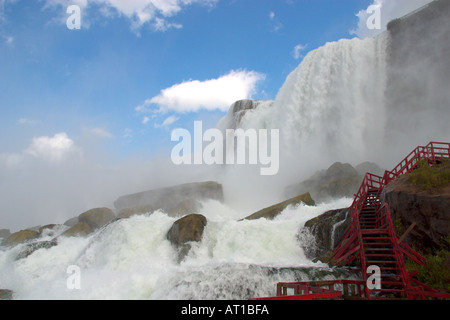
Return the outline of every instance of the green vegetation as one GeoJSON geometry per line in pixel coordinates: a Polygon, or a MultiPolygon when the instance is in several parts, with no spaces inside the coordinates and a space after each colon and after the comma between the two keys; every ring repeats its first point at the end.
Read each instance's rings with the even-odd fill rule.
{"type": "Polygon", "coordinates": [[[426,255],[425,257],[427,260],[423,265],[419,266],[413,261],[409,259],[407,260],[406,264],[407,270],[418,270],[418,273],[416,277],[419,281],[441,292],[450,292],[450,269],[448,265],[450,258],[450,252],[444,250],[440,250],[437,254],[433,255],[426,255]]]}
{"type": "Polygon", "coordinates": [[[423,160],[418,162],[417,169],[411,172],[408,176],[408,180],[414,184],[426,190],[434,190],[446,186],[450,184],[450,161],[445,161],[438,165],[429,166],[427,160],[423,160]]]}

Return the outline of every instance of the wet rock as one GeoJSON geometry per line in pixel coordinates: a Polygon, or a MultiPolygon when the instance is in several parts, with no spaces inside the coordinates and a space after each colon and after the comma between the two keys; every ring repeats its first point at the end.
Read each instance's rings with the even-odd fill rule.
{"type": "Polygon", "coordinates": [[[89,235],[92,231],[92,230],[89,225],[85,222],[80,222],[78,223],[61,234],[61,236],[70,237],[85,236],[89,235]]]}
{"type": "Polygon", "coordinates": [[[90,228],[91,230],[95,230],[105,225],[109,222],[113,220],[115,218],[115,214],[114,213],[111,209],[107,208],[96,208],[87,211],[79,215],[78,218],[79,222],[83,223],[83,222],[87,224],[90,228]]]}
{"type": "Polygon", "coordinates": [[[253,220],[263,218],[271,220],[275,218],[279,214],[287,207],[290,205],[296,205],[302,203],[302,202],[307,205],[312,206],[316,205],[314,201],[309,193],[305,193],[282,202],[261,210],[252,214],[243,220],[253,220]]]}
{"type": "Polygon", "coordinates": [[[398,178],[387,185],[382,194],[382,203],[388,203],[394,224],[396,225],[399,236],[415,221],[416,225],[406,238],[407,243],[413,246],[420,251],[426,253],[430,253],[444,249],[450,251],[450,185],[445,186],[437,192],[425,190],[409,181],[407,174],[398,178]]]}
{"type": "Polygon", "coordinates": [[[317,217],[310,220],[305,223],[301,236],[310,235],[314,238],[313,243],[309,242],[308,245],[303,247],[306,256],[310,259],[318,259],[324,262],[328,262],[324,258],[337,246],[344,235],[344,233],[350,223],[350,217],[348,214],[348,208],[344,208],[342,209],[330,210],[317,217]]]}
{"type": "Polygon", "coordinates": [[[34,243],[29,244],[24,247],[17,256],[16,260],[22,259],[27,257],[36,251],[40,249],[48,249],[52,247],[57,245],[57,241],[58,240],[54,239],[50,241],[42,241],[34,243]]]}
{"type": "Polygon", "coordinates": [[[15,245],[24,243],[30,240],[32,240],[38,238],[40,234],[38,231],[26,229],[27,230],[22,230],[14,233],[4,240],[4,244],[9,245],[15,245]]]}
{"type": "Polygon", "coordinates": [[[167,234],[167,239],[179,250],[178,261],[182,261],[189,251],[191,247],[190,242],[197,242],[201,241],[204,229],[207,223],[207,219],[203,215],[195,214],[190,214],[174,222],[167,234]]]}
{"type": "Polygon", "coordinates": [[[78,223],[79,222],[78,217],[79,216],[75,217],[74,217],[70,219],[65,222],[64,221],[64,225],[71,227],[72,227],[78,223]]]}
{"type": "Polygon", "coordinates": [[[43,226],[39,228],[39,233],[42,234],[45,230],[50,229],[52,229],[58,225],[55,224],[50,224],[43,226]]]}

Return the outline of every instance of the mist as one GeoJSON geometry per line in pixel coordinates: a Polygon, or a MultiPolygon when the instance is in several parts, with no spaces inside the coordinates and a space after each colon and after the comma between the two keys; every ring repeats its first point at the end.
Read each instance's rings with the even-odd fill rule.
{"type": "Polygon", "coordinates": [[[252,108],[230,112],[220,124],[247,129],[280,129],[280,171],[276,176],[268,178],[260,177],[254,172],[241,167],[231,171],[227,177],[228,183],[233,186],[233,180],[238,181],[232,189],[233,198],[238,202],[246,201],[260,204],[266,200],[283,199],[285,187],[309,178],[318,170],[326,169],[335,162],[349,163],[354,166],[367,161],[374,162],[382,168],[390,170],[419,145],[423,146],[432,141],[441,142],[450,141],[450,71],[449,7],[442,1],[433,3],[429,9],[390,23],[390,29],[373,38],[342,40],[326,44],[308,54],[299,65],[287,78],[274,101],[252,103],[252,108]]]}
{"type": "Polygon", "coordinates": [[[48,224],[60,224],[90,209],[98,207],[108,207],[114,210],[113,202],[119,197],[128,194],[185,183],[197,181],[205,181],[216,178],[211,170],[207,170],[198,166],[177,166],[172,163],[170,158],[158,157],[145,161],[140,158],[130,158],[120,163],[113,165],[109,164],[107,154],[102,157],[94,156],[84,152],[82,157],[77,157],[56,163],[50,163],[30,156],[20,155],[20,162],[7,165],[0,166],[1,181],[0,186],[0,228],[6,228],[12,231],[48,224]]]}

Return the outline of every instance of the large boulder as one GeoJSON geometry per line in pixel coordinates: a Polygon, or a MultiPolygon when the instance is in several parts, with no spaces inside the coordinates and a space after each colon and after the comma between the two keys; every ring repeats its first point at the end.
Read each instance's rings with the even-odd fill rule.
{"type": "Polygon", "coordinates": [[[26,229],[27,230],[22,230],[14,233],[4,240],[4,244],[9,245],[15,245],[24,243],[30,240],[32,240],[38,238],[40,234],[39,232],[34,230],[26,229]]]}
{"type": "Polygon", "coordinates": [[[253,220],[263,218],[271,220],[275,218],[279,214],[287,207],[290,205],[296,205],[302,203],[311,206],[315,205],[314,201],[309,193],[306,193],[289,199],[287,200],[271,206],[258,211],[243,219],[246,220],[253,220]]]}
{"type": "Polygon", "coordinates": [[[89,235],[92,231],[91,227],[85,222],[79,222],[61,234],[61,236],[70,237],[85,236],[89,235]]]}
{"type": "Polygon", "coordinates": [[[190,214],[174,222],[167,234],[167,238],[178,250],[178,260],[179,262],[184,259],[191,247],[190,242],[197,242],[201,241],[204,229],[207,223],[207,219],[203,215],[195,214],[190,214]]]}
{"type": "Polygon", "coordinates": [[[78,223],[79,222],[78,217],[78,216],[71,218],[63,223],[65,224],[63,225],[67,226],[72,227],[78,223]]]}
{"type": "Polygon", "coordinates": [[[128,217],[135,214],[141,214],[151,212],[160,209],[167,213],[169,216],[178,217],[194,212],[198,212],[201,208],[201,201],[210,199],[220,201],[224,200],[222,185],[212,181],[206,182],[191,183],[147,191],[129,195],[123,196],[116,200],[114,205],[119,218],[128,217]]]}
{"type": "Polygon", "coordinates": [[[79,222],[83,222],[87,224],[90,228],[90,229],[95,230],[103,226],[115,218],[115,214],[114,213],[111,209],[107,208],[96,208],[87,211],[79,215],[78,218],[79,222]]]}

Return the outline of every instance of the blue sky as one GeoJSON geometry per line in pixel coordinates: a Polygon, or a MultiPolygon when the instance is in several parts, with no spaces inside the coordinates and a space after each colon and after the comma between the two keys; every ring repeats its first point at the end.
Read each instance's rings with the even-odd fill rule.
{"type": "Polygon", "coordinates": [[[208,101],[209,106],[177,109],[154,113],[161,106],[147,101],[159,95],[163,90],[184,82],[218,79],[235,71],[237,80],[254,73],[253,79],[241,81],[250,88],[235,94],[239,98],[273,99],[289,73],[298,65],[305,54],[329,41],[354,37],[349,31],[357,26],[358,20],[356,13],[370,5],[371,1],[359,0],[278,1],[273,0],[201,1],[183,5],[181,1],[170,1],[180,7],[167,15],[162,9],[147,21],[139,21],[137,8],[130,16],[126,7],[108,5],[106,1],[90,4],[85,1],[56,1],[2,0],[0,58],[0,135],[7,138],[0,141],[0,153],[19,153],[26,149],[34,138],[64,133],[76,144],[91,138],[121,159],[134,152],[150,156],[160,152],[165,153],[170,142],[170,130],[176,126],[188,128],[196,118],[212,126],[225,114],[227,108],[222,102],[208,101]],[[80,3],[81,11],[81,30],[69,30],[65,23],[70,15],[66,13],[67,5],[80,3]],[[155,26],[157,19],[164,20],[162,29],[155,26]]]}
{"type": "Polygon", "coordinates": [[[206,126],[214,126],[234,101],[241,98],[274,99],[287,76],[308,52],[330,41],[364,35],[364,11],[372,4],[384,5],[386,11],[383,18],[387,20],[408,3],[413,6],[428,0],[333,0],[65,0],[0,0],[0,136],[9,138],[0,141],[0,154],[21,153],[29,146],[33,138],[51,137],[59,133],[66,133],[67,139],[79,144],[83,141],[93,141],[121,159],[131,154],[150,156],[160,153],[165,154],[170,146],[170,131],[174,126],[187,127],[195,120],[203,120],[206,126]],[[81,8],[81,30],[69,30],[65,24],[68,18],[67,7],[74,4],[81,8]],[[237,88],[228,88],[228,82],[233,82],[237,88]],[[210,92],[210,97],[201,98],[206,91],[210,92]]]}
{"type": "Polygon", "coordinates": [[[175,143],[170,141],[170,132],[177,127],[191,129],[195,120],[203,120],[203,128],[215,126],[235,100],[246,98],[273,99],[289,74],[296,68],[307,53],[331,41],[347,38],[372,36],[382,31],[387,22],[431,1],[429,0],[24,0],[0,0],[0,212],[0,227],[37,224],[36,215],[44,216],[53,221],[67,217],[98,204],[98,199],[112,190],[109,185],[133,183],[137,192],[142,187],[148,188],[149,174],[154,181],[158,167],[146,176],[139,171],[147,170],[146,161],[159,158],[168,158],[175,143]],[[366,28],[367,8],[373,4],[381,7],[383,29],[372,31],[366,28]],[[69,30],[66,23],[70,15],[66,12],[69,5],[77,5],[81,11],[81,30],[69,30]],[[111,167],[120,168],[117,179],[109,171],[111,167]]]}

